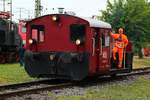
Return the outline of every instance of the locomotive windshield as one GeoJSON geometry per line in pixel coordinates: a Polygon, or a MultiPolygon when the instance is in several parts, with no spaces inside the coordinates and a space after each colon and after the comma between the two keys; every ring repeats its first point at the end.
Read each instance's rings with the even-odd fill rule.
{"type": "Polygon", "coordinates": [[[21,31],[23,32],[21,33],[26,33],[26,28],[27,27],[23,26],[21,31]]]}
{"type": "Polygon", "coordinates": [[[85,35],[85,25],[73,24],[71,25],[70,26],[70,37],[73,42],[74,42],[78,39],[79,39],[83,40],[85,35]]]}
{"type": "Polygon", "coordinates": [[[31,30],[32,34],[31,32],[31,38],[37,41],[38,42],[44,42],[44,26],[42,25],[32,25],[32,30],[31,28],[32,32],[31,30]]]}
{"type": "Polygon", "coordinates": [[[2,25],[2,26],[7,24],[7,22],[5,20],[1,19],[0,20],[0,25],[2,25]]]}

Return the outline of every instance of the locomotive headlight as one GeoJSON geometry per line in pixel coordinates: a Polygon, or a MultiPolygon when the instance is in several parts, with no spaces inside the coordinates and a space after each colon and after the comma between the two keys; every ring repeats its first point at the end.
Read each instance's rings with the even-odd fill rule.
{"type": "Polygon", "coordinates": [[[49,58],[51,61],[54,60],[55,55],[54,57],[54,55],[50,55],[49,58]]]}
{"type": "Polygon", "coordinates": [[[33,40],[31,39],[29,39],[29,44],[33,44],[33,40]]]}
{"type": "Polygon", "coordinates": [[[59,20],[58,19],[58,17],[56,16],[52,16],[52,20],[55,21],[59,20]]]}
{"type": "Polygon", "coordinates": [[[76,40],[76,45],[80,45],[81,44],[81,40],[79,39],[76,40]]]}

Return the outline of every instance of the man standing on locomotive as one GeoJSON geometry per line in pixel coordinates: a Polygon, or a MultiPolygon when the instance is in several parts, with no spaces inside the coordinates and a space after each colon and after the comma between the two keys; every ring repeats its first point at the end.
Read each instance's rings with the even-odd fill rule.
{"type": "Polygon", "coordinates": [[[128,39],[126,35],[122,33],[124,33],[124,32],[123,28],[119,28],[118,33],[117,34],[113,34],[111,31],[110,33],[112,37],[112,39],[113,37],[115,41],[114,42],[114,46],[112,51],[113,53],[113,59],[116,60],[116,53],[118,53],[119,59],[118,68],[121,68],[122,67],[122,63],[123,59],[124,50],[128,44],[128,39]]]}

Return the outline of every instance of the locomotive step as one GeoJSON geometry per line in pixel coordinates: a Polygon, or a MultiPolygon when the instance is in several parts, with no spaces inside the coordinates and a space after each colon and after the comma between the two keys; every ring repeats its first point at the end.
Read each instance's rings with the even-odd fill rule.
{"type": "Polygon", "coordinates": [[[121,69],[117,68],[112,68],[114,69],[110,69],[110,72],[127,72],[131,70],[128,68],[119,68],[121,69]]]}

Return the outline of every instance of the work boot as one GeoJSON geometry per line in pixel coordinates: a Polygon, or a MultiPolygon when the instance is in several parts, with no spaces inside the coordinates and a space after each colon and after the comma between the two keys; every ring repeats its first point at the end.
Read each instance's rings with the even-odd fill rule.
{"type": "Polygon", "coordinates": [[[120,62],[118,65],[119,70],[120,69],[122,68],[122,64],[120,62]]]}
{"type": "Polygon", "coordinates": [[[116,57],[113,57],[113,60],[116,61],[116,57]]]}

